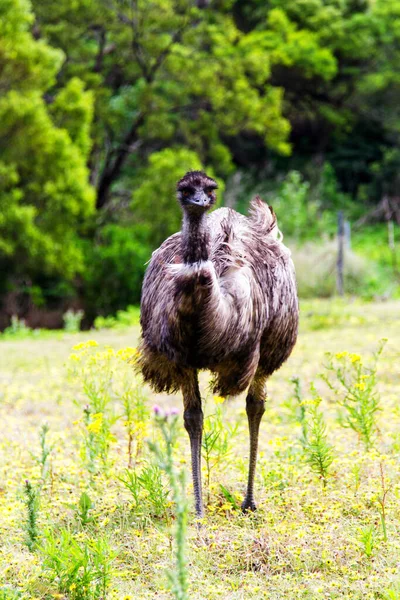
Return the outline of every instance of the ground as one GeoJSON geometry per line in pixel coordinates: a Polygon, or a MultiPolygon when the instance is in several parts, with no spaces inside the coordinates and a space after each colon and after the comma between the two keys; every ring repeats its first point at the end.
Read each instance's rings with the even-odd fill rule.
{"type": "MultiPolygon", "coordinates": [[[[251,599],[400,598],[400,524],[400,421],[399,394],[400,302],[374,303],[316,301],[303,304],[299,340],[291,358],[269,381],[267,409],[262,422],[256,485],[257,512],[243,515],[238,508],[246,486],[248,443],[244,396],[223,401],[207,392],[207,374],[202,375],[208,440],[209,470],[202,460],[207,516],[199,534],[191,509],[189,516],[187,557],[190,599],[251,599]],[[333,353],[335,364],[368,365],[382,338],[389,338],[378,363],[377,381],[381,410],[372,416],[373,441],[367,451],[362,437],[345,425],[345,409],[338,410],[345,393],[336,397],[318,375],[326,371],[327,352],[333,353]],[[319,408],[326,424],[326,435],[333,461],[327,470],[326,483],[307,461],[307,453],[302,444],[302,411],[314,406],[317,395],[322,398],[319,408]],[[293,395],[292,376],[300,379],[303,401],[300,405],[293,395]],[[310,382],[315,384],[316,392],[310,392],[310,382]]],[[[181,408],[181,397],[154,395],[135,379],[130,411],[124,406],[132,367],[125,362],[135,351],[118,349],[135,346],[140,329],[135,328],[68,334],[39,335],[35,338],[0,340],[0,598],[131,598],[136,600],[172,598],[166,573],[174,569],[174,505],[169,495],[168,482],[148,447],[147,439],[162,443],[151,409],[157,403],[162,409],[181,408]],[[128,480],[129,438],[131,459],[131,491],[120,479],[128,480]],[[49,426],[41,447],[40,432],[45,422],[49,426]],[[82,343],[94,339],[100,346],[82,343]]],[[[188,441],[179,412],[179,435],[173,451],[177,469],[189,471],[188,441]]],[[[188,500],[192,506],[192,487],[188,481],[188,500]]]]}

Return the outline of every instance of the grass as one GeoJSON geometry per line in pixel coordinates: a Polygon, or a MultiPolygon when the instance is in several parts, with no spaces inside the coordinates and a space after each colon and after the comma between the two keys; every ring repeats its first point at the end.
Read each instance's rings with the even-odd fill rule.
{"type": "MultiPolygon", "coordinates": [[[[194,523],[193,510],[189,516],[187,554],[189,597],[193,600],[230,599],[307,599],[346,598],[356,600],[400,598],[400,461],[400,381],[398,375],[400,336],[400,302],[379,303],[311,301],[302,303],[301,333],[293,356],[269,381],[267,410],[262,421],[256,489],[258,512],[243,516],[238,509],[247,481],[248,437],[244,397],[222,402],[206,393],[207,374],[200,375],[208,424],[224,422],[229,428],[223,460],[218,460],[220,450],[209,449],[209,461],[213,466],[209,490],[203,490],[208,503],[205,524],[200,533],[194,523]],[[367,452],[355,431],[341,425],[339,400],[320,377],[327,353],[357,352],[367,364],[383,337],[389,338],[378,365],[377,386],[382,410],[377,415],[377,433],[373,448],[367,452]],[[327,442],[334,450],[325,486],[304,455],[299,404],[293,393],[292,377],[299,377],[305,405],[314,397],[309,384],[315,382],[327,442]]],[[[0,420],[2,428],[0,443],[0,598],[47,599],[171,599],[168,573],[173,572],[176,558],[174,501],[166,474],[157,466],[146,439],[159,444],[163,441],[150,409],[154,405],[181,410],[181,398],[143,393],[139,381],[128,400],[130,368],[119,358],[98,357],[99,348],[88,349],[82,371],[71,377],[71,347],[90,338],[116,350],[135,345],[139,329],[133,328],[0,341],[0,420]],[[40,492],[32,551],[27,546],[26,480],[40,492]],[[105,363],[109,364],[113,390],[107,386],[105,363]],[[99,384],[89,389],[90,398],[85,394],[83,381],[99,384]],[[129,460],[132,464],[130,486],[125,485],[129,460]],[[102,408],[100,412],[91,411],[91,403],[102,408]],[[132,407],[127,413],[121,398],[132,407]],[[86,362],[94,352],[93,365],[86,362]]],[[[180,412],[173,455],[177,470],[190,468],[189,445],[180,412]]],[[[188,497],[192,507],[192,487],[188,484],[188,497]]],[[[203,459],[203,480],[207,479],[206,463],[203,459]]]]}

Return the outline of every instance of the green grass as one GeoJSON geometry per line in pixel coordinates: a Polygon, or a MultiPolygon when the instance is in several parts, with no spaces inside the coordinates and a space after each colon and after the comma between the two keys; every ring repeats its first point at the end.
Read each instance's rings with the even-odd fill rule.
{"type": "MultiPolygon", "coordinates": [[[[190,600],[238,599],[374,599],[399,598],[400,524],[400,381],[398,375],[400,336],[400,302],[383,303],[308,301],[301,304],[302,316],[299,340],[291,358],[269,381],[267,410],[262,421],[256,491],[259,508],[255,515],[242,515],[237,508],[244,493],[247,475],[248,437],[244,397],[218,404],[207,391],[208,374],[200,375],[207,416],[222,410],[222,419],[233,432],[221,462],[216,453],[211,478],[205,525],[199,534],[190,511],[187,556],[190,600]],[[366,364],[383,336],[389,339],[378,366],[377,385],[381,400],[376,447],[368,453],[354,431],[343,427],[338,420],[339,402],[320,378],[327,352],[358,352],[366,364]],[[326,427],[327,442],[333,447],[333,459],[325,487],[304,456],[297,401],[293,396],[292,376],[299,376],[305,401],[311,400],[310,383],[315,382],[326,427]],[[382,526],[382,500],[384,499],[385,531],[382,526]]],[[[134,489],[138,502],[123,483],[128,463],[127,427],[115,395],[109,394],[101,418],[90,413],[90,430],[81,419],[88,399],[83,392],[82,381],[98,381],[97,402],[104,401],[106,388],[100,389],[108,350],[99,357],[99,348],[89,349],[83,362],[96,355],[92,365],[73,378],[67,375],[72,346],[91,338],[116,350],[137,344],[138,326],[131,328],[0,341],[0,354],[0,598],[48,599],[53,598],[100,599],[107,588],[107,598],[125,599],[172,598],[166,573],[174,568],[174,507],[164,473],[148,476],[152,455],[145,441],[133,465],[140,481],[134,489]],[[31,553],[26,544],[25,479],[41,491],[37,519],[37,548],[31,553]],[[40,430],[44,422],[48,422],[46,476],[41,462],[40,430]],[[85,447],[93,449],[94,472],[89,472],[85,447]],[[159,497],[166,490],[165,502],[159,497]]],[[[145,389],[145,411],[135,395],[133,435],[159,442],[159,431],[150,414],[153,404],[181,409],[181,396],[154,395],[145,389]]],[[[190,468],[189,445],[181,417],[174,457],[178,468],[190,468]]],[[[112,354],[113,385],[126,386],[131,368],[112,354]]],[[[192,506],[192,487],[188,483],[188,495],[192,506]]]]}

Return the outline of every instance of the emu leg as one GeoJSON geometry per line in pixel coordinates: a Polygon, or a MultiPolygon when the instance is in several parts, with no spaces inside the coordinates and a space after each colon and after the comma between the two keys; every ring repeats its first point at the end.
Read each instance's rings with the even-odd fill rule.
{"type": "Polygon", "coordinates": [[[243,511],[249,510],[253,511],[257,509],[254,499],[254,484],[257,456],[259,428],[262,417],[265,411],[265,378],[260,378],[252,382],[246,400],[246,410],[248,418],[249,427],[250,445],[249,468],[247,490],[246,496],[241,506],[243,511]]]}
{"type": "Polygon", "coordinates": [[[190,439],[192,466],[192,472],[196,515],[201,519],[204,515],[203,503],[202,496],[201,471],[201,454],[203,421],[203,414],[197,376],[197,372],[193,371],[190,375],[182,388],[184,405],[184,424],[190,439]]]}

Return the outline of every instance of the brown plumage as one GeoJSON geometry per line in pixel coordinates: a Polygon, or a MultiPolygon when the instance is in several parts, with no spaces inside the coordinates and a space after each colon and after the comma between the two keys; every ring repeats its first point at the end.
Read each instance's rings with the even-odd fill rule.
{"type": "Polygon", "coordinates": [[[184,397],[184,418],[191,442],[193,475],[197,515],[203,515],[200,474],[201,437],[203,416],[197,378],[197,369],[209,369],[213,375],[213,391],[223,396],[239,394],[250,386],[246,402],[250,433],[250,462],[248,488],[242,509],[254,509],[253,486],[259,425],[264,409],[266,380],[289,356],[296,340],[298,323],[298,306],[294,270],[289,251],[282,243],[274,211],[257,197],[251,202],[250,215],[246,217],[229,208],[221,208],[207,215],[207,210],[215,203],[216,182],[201,172],[189,172],[177,184],[178,196],[184,214],[182,231],[171,236],[154,252],[145,276],[142,290],[141,315],[142,335],[140,365],[145,380],[158,392],[174,392],[181,389],[184,397]]]}

